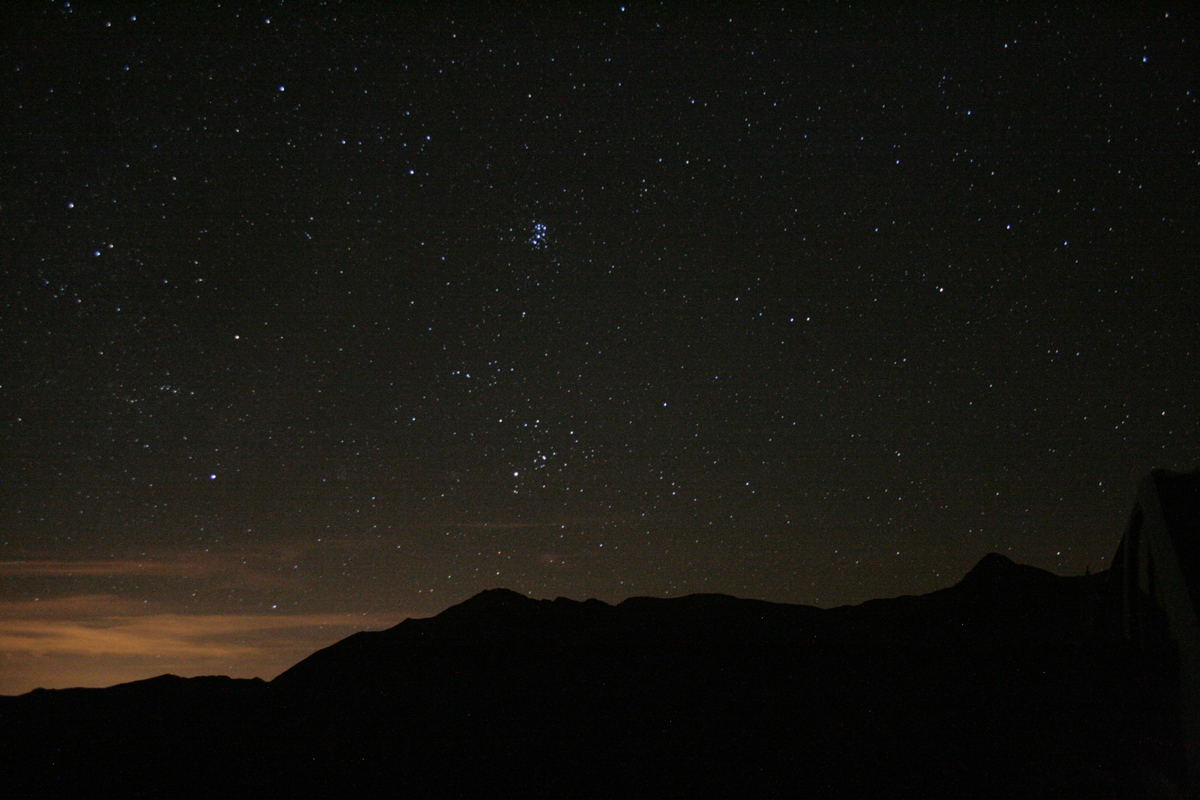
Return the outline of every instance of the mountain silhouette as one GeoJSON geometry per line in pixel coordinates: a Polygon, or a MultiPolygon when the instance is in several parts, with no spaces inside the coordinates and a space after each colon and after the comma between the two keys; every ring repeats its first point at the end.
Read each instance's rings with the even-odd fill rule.
{"type": "Polygon", "coordinates": [[[1066,662],[1077,661],[1079,670],[1091,668],[1103,639],[1091,620],[1102,601],[1104,577],[1064,578],[990,554],[954,587],[920,597],[903,597],[830,610],[705,594],[669,599],[638,597],[613,606],[599,601],[535,600],[505,589],[488,590],[429,619],[409,619],[386,631],[357,633],[306,658],[276,678],[271,687],[294,691],[353,693],[411,698],[454,697],[647,696],[662,698],[828,697],[831,693],[884,694],[887,686],[905,682],[907,694],[965,695],[1002,691],[1072,693],[1080,686],[1066,671],[1066,662]],[[980,682],[979,670],[997,671],[981,662],[1030,657],[1035,649],[1041,659],[1058,659],[1062,668],[1036,681],[1027,675],[1007,682],[1001,673],[980,682]],[[981,661],[972,673],[962,671],[963,663],[981,661]]]}
{"type": "Polygon", "coordinates": [[[357,633],[302,660],[270,682],[165,676],[99,690],[38,691],[0,701],[0,729],[8,733],[4,774],[18,796],[73,796],[112,792],[125,796],[332,796],[740,796],[1138,796],[1147,774],[1170,776],[1177,742],[1157,691],[1144,688],[1136,658],[1112,631],[1113,588],[1108,573],[1064,578],[991,553],[954,586],[934,592],[829,609],[704,594],[669,599],[637,597],[612,605],[597,600],[535,599],[503,588],[485,591],[431,618],[407,620],[387,630],[357,633]]]}

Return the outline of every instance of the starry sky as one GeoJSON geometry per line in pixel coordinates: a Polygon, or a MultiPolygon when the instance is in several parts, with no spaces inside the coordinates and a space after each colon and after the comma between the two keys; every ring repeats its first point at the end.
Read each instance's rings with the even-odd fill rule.
{"type": "Polygon", "coordinates": [[[488,587],[580,599],[715,592],[825,607],[949,587],[990,550],[1065,575],[1107,567],[1141,476],[1154,467],[1195,468],[1200,381],[1197,270],[1197,26],[1185,3],[1108,15],[1093,8],[930,12],[837,4],[784,8],[602,3],[578,5],[43,3],[5,13],[0,88],[0,694],[42,686],[103,685],[167,672],[269,677],[350,632],[435,613],[488,587]]]}

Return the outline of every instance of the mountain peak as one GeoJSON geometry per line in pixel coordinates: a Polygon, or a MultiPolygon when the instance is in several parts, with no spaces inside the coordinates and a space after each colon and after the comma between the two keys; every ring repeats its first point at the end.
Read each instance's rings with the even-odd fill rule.
{"type": "Polygon", "coordinates": [[[1057,578],[1052,573],[1029,565],[1019,564],[1001,554],[993,552],[983,557],[967,574],[959,584],[974,587],[992,587],[1024,585],[1057,578]]]}
{"type": "Polygon", "coordinates": [[[993,576],[1010,571],[1017,566],[1015,562],[1003,555],[995,552],[991,552],[984,556],[968,573],[968,577],[974,575],[981,576],[993,576]]]}
{"type": "Polygon", "coordinates": [[[508,588],[498,587],[497,588],[487,589],[480,592],[462,603],[485,603],[490,605],[499,604],[509,604],[515,602],[523,602],[530,599],[526,596],[508,588]]]}
{"type": "Polygon", "coordinates": [[[482,591],[468,599],[443,611],[439,616],[449,615],[454,616],[464,613],[476,614],[497,611],[508,611],[526,607],[537,602],[526,596],[510,589],[504,588],[494,588],[482,591]]]}

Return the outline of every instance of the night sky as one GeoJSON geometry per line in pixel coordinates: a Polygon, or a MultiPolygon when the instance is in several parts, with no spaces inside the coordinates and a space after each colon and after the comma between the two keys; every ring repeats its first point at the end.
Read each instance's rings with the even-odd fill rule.
{"type": "Polygon", "coordinates": [[[501,586],[539,597],[619,599],[704,592],[828,606],[949,587],[990,550],[1064,575],[1107,567],[1142,476],[1153,467],[1194,469],[1200,449],[1200,292],[1197,288],[1198,47],[1188,4],[1113,16],[1087,10],[928,13],[824,4],[793,10],[599,3],[583,6],[125,5],[51,2],[7,13],[0,52],[0,694],[41,686],[104,685],[168,672],[268,677],[350,632],[433,614],[486,588],[501,586]]]}

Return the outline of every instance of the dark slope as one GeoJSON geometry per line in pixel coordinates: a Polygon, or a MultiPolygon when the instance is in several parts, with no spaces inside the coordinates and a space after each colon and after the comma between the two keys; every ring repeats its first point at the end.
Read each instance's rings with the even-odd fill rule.
{"type": "Polygon", "coordinates": [[[387,631],[356,634],[309,657],[270,683],[166,677],[106,689],[41,692],[0,700],[0,730],[6,731],[4,776],[18,796],[128,796],[613,797],[1139,796],[1147,775],[1170,774],[1172,737],[1143,696],[1129,690],[1136,673],[1104,629],[1105,575],[1063,579],[992,554],[955,586],[925,596],[897,598],[828,610],[709,595],[670,599],[634,598],[613,606],[598,601],[534,600],[503,589],[486,591],[432,618],[406,621],[387,631]]]}
{"type": "Polygon", "coordinates": [[[409,697],[452,696],[494,697],[588,693],[716,691],[727,675],[750,672],[768,674],[782,663],[776,650],[786,642],[789,654],[807,628],[803,622],[818,610],[714,595],[699,595],[670,600],[635,598],[614,607],[598,601],[533,600],[506,590],[490,590],[429,619],[408,620],[387,631],[357,634],[312,655],[275,679],[273,688],[380,693],[409,697]]]}
{"type": "Polygon", "coordinates": [[[406,621],[386,631],[356,634],[309,657],[274,679],[273,688],[321,692],[360,693],[417,699],[438,697],[631,696],[719,698],[760,697],[827,698],[831,693],[882,694],[891,691],[946,697],[994,692],[1072,692],[1079,682],[1064,669],[1091,669],[1100,646],[1103,576],[1065,579],[993,554],[982,560],[957,586],[921,597],[903,597],[829,610],[713,595],[696,595],[675,599],[631,598],[614,607],[598,601],[534,600],[504,589],[487,591],[432,618],[406,621]],[[1007,659],[1067,662],[1041,678],[995,667],[1007,659]],[[988,681],[980,681],[980,669],[988,671],[988,681]]]}

